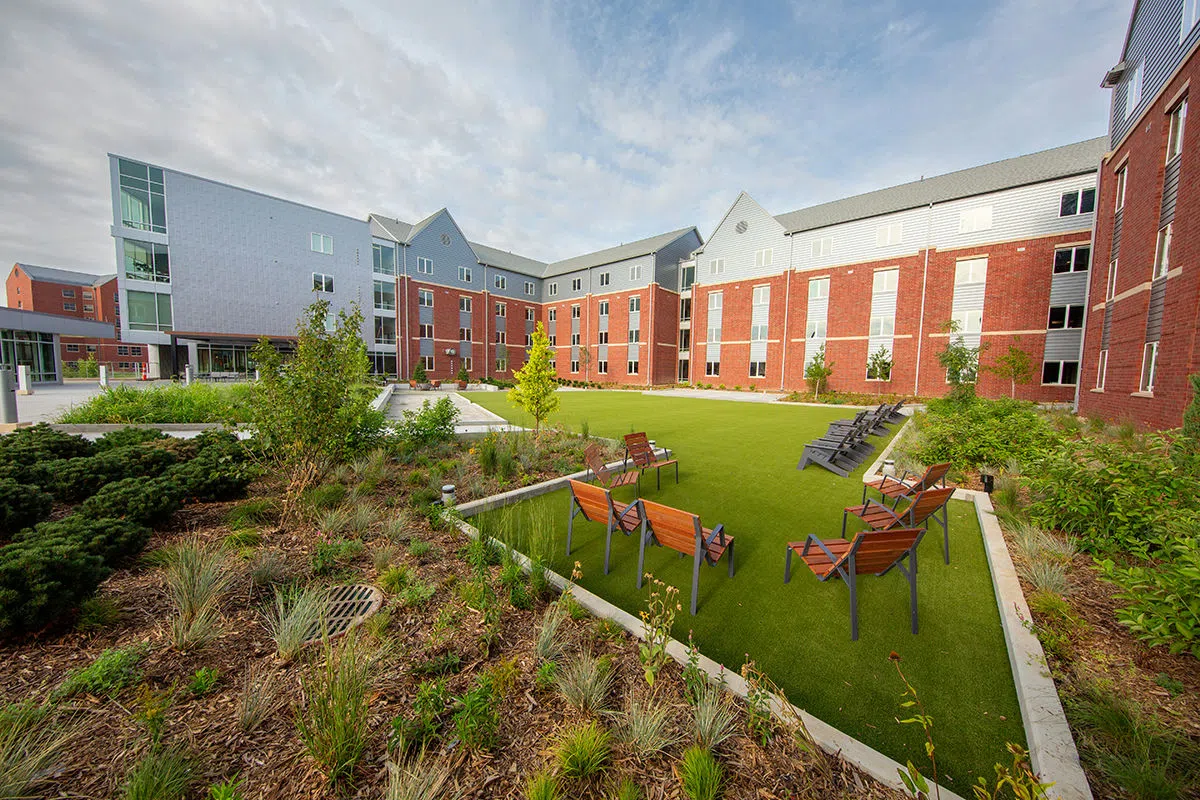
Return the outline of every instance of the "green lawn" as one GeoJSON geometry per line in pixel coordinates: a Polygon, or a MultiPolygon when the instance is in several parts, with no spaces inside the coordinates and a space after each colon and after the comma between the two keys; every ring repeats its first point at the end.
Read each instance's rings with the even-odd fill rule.
{"type": "MultiPolygon", "coordinates": [[[[795,704],[902,763],[909,758],[926,770],[921,728],[897,723],[902,686],[887,655],[895,650],[933,720],[939,766],[945,785],[965,795],[977,776],[993,776],[992,765],[1006,758],[1005,741],[1025,743],[1020,714],[978,523],[971,503],[953,501],[950,510],[952,564],[942,561],[940,527],[919,548],[919,635],[909,632],[908,582],[897,572],[859,580],[860,640],[849,641],[848,589],[839,580],[821,584],[801,562],[794,560],[792,583],[783,585],[785,543],[815,533],[827,539],[840,535],[842,508],[860,501],[862,470],[844,479],[813,465],[802,472],[795,469],[804,443],[824,432],[829,421],[853,415],[846,409],[653,396],[627,391],[560,392],[561,408],[551,421],[577,429],[585,419],[594,435],[616,437],[642,429],[680,460],[680,484],[664,471],[662,490],[655,490],[653,476],[643,479],[644,496],[698,513],[708,528],[721,522],[736,539],[737,574],[730,580],[725,565],[701,568],[698,616],[688,614],[692,560],[657,547],[647,550],[646,570],[679,588],[683,607],[673,634],[685,642],[691,629],[702,652],[737,672],[748,654],[778,682],[795,704]]],[[[614,536],[611,573],[603,575],[604,528],[577,519],[571,560],[563,552],[570,497],[565,490],[527,502],[549,505],[556,528],[555,570],[568,575],[571,561],[582,561],[582,585],[636,615],[644,606],[647,589],[636,589],[637,537],[614,536]]],[[[530,421],[500,393],[470,393],[470,399],[520,425],[530,421]]],[[[618,491],[618,499],[632,500],[633,488],[618,491]]]]}

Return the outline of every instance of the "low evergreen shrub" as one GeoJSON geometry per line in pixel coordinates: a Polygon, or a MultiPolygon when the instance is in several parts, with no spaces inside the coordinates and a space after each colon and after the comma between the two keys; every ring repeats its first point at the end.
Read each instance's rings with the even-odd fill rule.
{"type": "Polygon", "coordinates": [[[52,542],[62,539],[76,543],[87,553],[100,557],[105,565],[111,567],[129,557],[140,554],[151,536],[149,528],[130,520],[111,518],[93,518],[81,513],[76,513],[60,520],[42,523],[33,528],[22,531],[14,537],[13,545],[25,542],[52,542]]]}
{"type": "Polygon", "coordinates": [[[155,478],[133,477],[106,484],[96,494],[84,501],[78,512],[86,517],[123,519],[151,527],[158,527],[166,523],[182,504],[183,489],[171,479],[164,477],[155,478]]]}
{"type": "Polygon", "coordinates": [[[82,437],[57,431],[44,422],[34,426],[18,429],[11,433],[0,438],[0,463],[26,465],[44,461],[89,456],[93,451],[93,445],[82,437]]]}
{"type": "Polygon", "coordinates": [[[150,428],[126,427],[106,433],[94,443],[94,453],[100,453],[117,448],[157,441],[163,441],[170,438],[164,433],[158,430],[150,428]]]}
{"type": "Polygon", "coordinates": [[[202,501],[217,501],[235,499],[244,495],[246,487],[252,482],[257,472],[256,468],[245,460],[245,455],[239,446],[213,445],[204,447],[191,461],[176,465],[167,470],[164,476],[180,486],[184,499],[202,501]]]}
{"type": "Polygon", "coordinates": [[[9,634],[40,629],[76,607],[93,593],[110,572],[102,557],[91,552],[75,538],[60,530],[54,530],[44,535],[12,543],[0,548],[0,634],[9,634]]]}
{"type": "Polygon", "coordinates": [[[0,478],[0,539],[7,538],[7,533],[31,526],[44,519],[49,515],[52,504],[52,496],[35,486],[20,483],[8,478],[0,478]]]}

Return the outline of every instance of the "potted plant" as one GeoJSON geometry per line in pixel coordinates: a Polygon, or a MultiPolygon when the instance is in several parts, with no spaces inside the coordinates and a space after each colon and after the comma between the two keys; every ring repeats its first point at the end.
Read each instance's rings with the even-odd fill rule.
{"type": "Polygon", "coordinates": [[[441,383],[440,379],[433,378],[431,381],[432,388],[436,389],[440,388],[441,383]]]}
{"type": "Polygon", "coordinates": [[[424,390],[430,388],[427,373],[422,363],[418,362],[414,367],[412,377],[411,384],[419,387],[424,390]]]}
{"type": "Polygon", "coordinates": [[[464,365],[461,365],[456,377],[457,383],[457,388],[461,390],[466,390],[470,377],[464,365]]]}

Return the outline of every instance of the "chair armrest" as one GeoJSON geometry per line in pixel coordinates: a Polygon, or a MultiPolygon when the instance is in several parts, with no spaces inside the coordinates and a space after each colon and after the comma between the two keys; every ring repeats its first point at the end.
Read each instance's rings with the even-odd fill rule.
{"type": "Polygon", "coordinates": [[[723,529],[723,524],[718,524],[712,531],[711,535],[704,542],[706,549],[715,540],[719,537],[720,541],[719,543],[723,546],[726,544],[723,529]]]}
{"type": "Polygon", "coordinates": [[[637,499],[634,503],[630,503],[626,508],[618,517],[623,519],[633,511],[636,517],[641,518],[641,500],[637,499]]]}
{"type": "Polygon", "coordinates": [[[885,512],[895,520],[901,519],[901,515],[897,514],[893,509],[888,507],[884,504],[869,498],[863,506],[862,512],[865,513],[870,510],[870,506],[874,506],[885,512]]]}
{"type": "Polygon", "coordinates": [[[814,544],[829,558],[831,563],[835,566],[839,563],[840,558],[834,555],[815,534],[809,534],[806,539],[804,547],[800,555],[803,559],[807,554],[811,545],[814,544]]]}

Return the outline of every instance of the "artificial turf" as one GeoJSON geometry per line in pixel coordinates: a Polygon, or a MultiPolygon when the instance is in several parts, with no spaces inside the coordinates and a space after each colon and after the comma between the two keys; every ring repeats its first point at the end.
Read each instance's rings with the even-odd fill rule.
{"type": "MultiPolygon", "coordinates": [[[[643,497],[698,513],[707,528],[722,522],[736,541],[736,575],[730,580],[725,564],[701,568],[697,616],[688,614],[692,561],[662,548],[647,548],[645,570],[679,588],[682,607],[672,634],[685,642],[691,630],[701,651],[737,672],[748,655],[784,689],[792,703],[904,764],[909,758],[928,774],[922,729],[896,721],[912,714],[899,706],[903,686],[888,656],[893,650],[902,656],[902,666],[932,718],[940,782],[966,796],[977,776],[993,776],[993,764],[1006,760],[1005,742],[1025,743],[1016,693],[974,506],[961,500],[950,503],[951,565],[941,555],[941,529],[935,525],[918,550],[919,635],[910,634],[908,584],[896,569],[882,578],[866,575],[859,580],[859,641],[850,642],[848,589],[840,580],[822,583],[796,558],[790,585],[783,584],[785,543],[814,533],[826,539],[840,536],[842,509],[861,500],[863,468],[844,479],[816,466],[796,470],[803,443],[822,434],[831,420],[853,416],[849,409],[675,397],[624,391],[560,392],[561,409],[549,420],[577,430],[585,420],[592,435],[616,438],[642,429],[679,459],[679,482],[665,469],[659,490],[651,473],[642,478],[643,497]]],[[[635,615],[644,608],[649,588],[636,589],[637,537],[613,536],[611,574],[603,575],[604,527],[576,519],[571,558],[564,551],[570,497],[564,489],[525,503],[546,505],[555,528],[554,567],[566,575],[575,559],[582,563],[582,585],[635,615]]],[[[469,393],[471,400],[517,424],[531,424],[528,417],[509,403],[504,393],[469,393]]],[[[617,490],[617,500],[632,501],[634,489],[617,490]]],[[[486,515],[475,522],[486,529],[499,521],[486,515]]],[[[882,450],[887,438],[871,440],[882,450]]]]}

